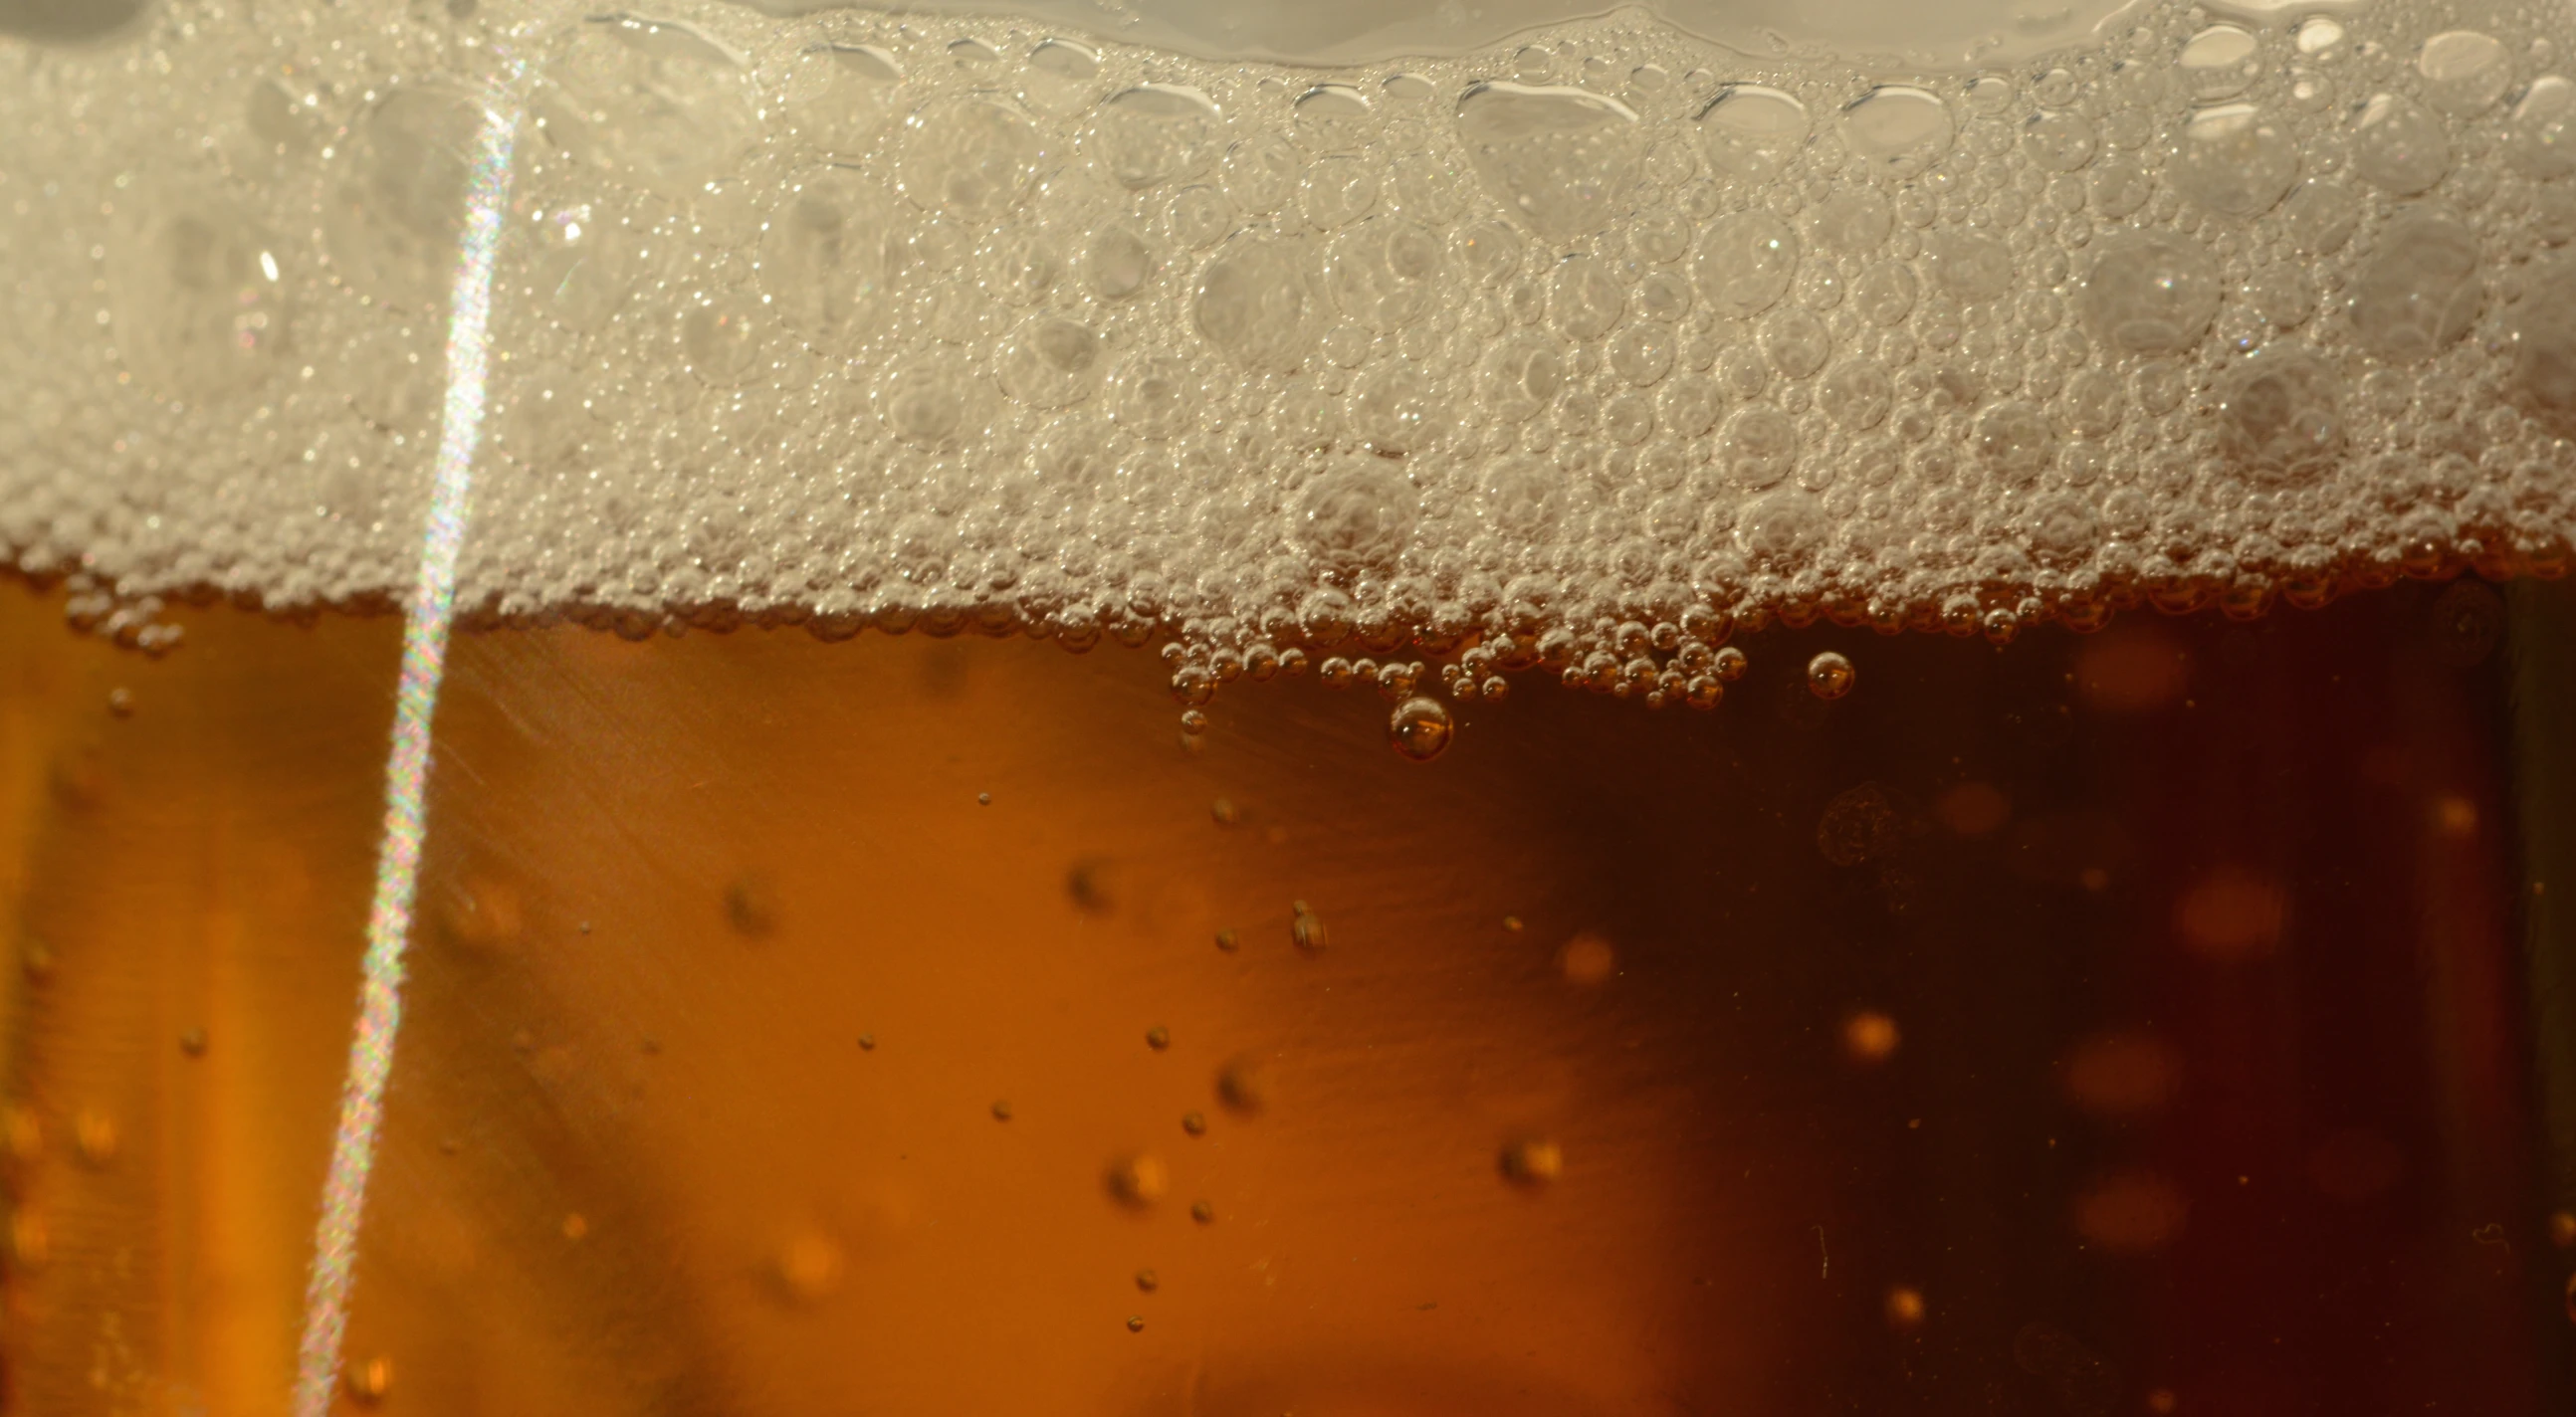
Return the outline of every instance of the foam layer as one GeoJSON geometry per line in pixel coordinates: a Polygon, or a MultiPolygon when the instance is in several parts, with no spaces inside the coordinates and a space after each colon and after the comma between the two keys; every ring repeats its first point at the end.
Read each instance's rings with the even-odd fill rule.
{"type": "Polygon", "coordinates": [[[913,20],[849,10],[776,20],[727,4],[595,19],[563,4],[288,15],[176,4],[116,50],[2,53],[0,369],[0,559],[129,600],[202,588],[282,609],[387,599],[412,576],[441,391],[442,303],[483,96],[527,115],[494,315],[495,375],[462,570],[464,603],[482,616],[862,626],[1176,639],[1180,694],[1356,638],[1391,692],[1432,671],[1467,693],[1538,661],[1618,692],[1714,702],[1726,626],[1775,614],[1998,633],[2054,615],[2085,625],[2138,598],[2249,610],[2402,574],[2562,569],[2576,518],[2576,94],[2558,10],[2273,9],[2232,22],[2168,4],[2098,46],[2001,72],[1949,77],[1731,54],[1634,15],[1439,61],[1320,70],[1204,62],[986,19],[913,20]]]}

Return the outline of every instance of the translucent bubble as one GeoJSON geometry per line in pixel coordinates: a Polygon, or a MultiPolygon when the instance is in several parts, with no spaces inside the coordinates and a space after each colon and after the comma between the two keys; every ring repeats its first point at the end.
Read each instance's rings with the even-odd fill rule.
{"type": "Polygon", "coordinates": [[[1874,428],[1885,419],[1893,399],[1893,383],[1882,365],[1867,359],[1850,359],[1834,366],[1820,383],[1817,398],[1818,406],[1839,425],[1856,431],[1874,428]]]}
{"type": "Polygon", "coordinates": [[[865,44],[824,43],[809,46],[798,53],[788,72],[786,101],[791,129],[814,149],[837,156],[856,157],[866,152],[891,115],[903,75],[890,52],[865,44]]]}
{"type": "Polygon", "coordinates": [[[2504,149],[2506,164],[2526,176],[2543,179],[2563,177],[2576,172],[2576,82],[2552,73],[2535,79],[2511,112],[2504,149]]]}
{"type": "Polygon", "coordinates": [[[128,201],[135,219],[115,245],[109,288],[119,352],[146,384],[183,398],[248,390],[277,377],[290,361],[296,307],[292,249],[231,204],[213,196],[167,191],[128,201]]]}
{"type": "Polygon", "coordinates": [[[905,442],[924,448],[953,448],[969,430],[972,414],[972,385],[963,372],[944,362],[924,362],[895,369],[879,380],[874,395],[879,414],[889,431],[905,442]]]}
{"type": "Polygon", "coordinates": [[[1081,322],[1061,316],[1042,315],[1023,324],[996,360],[995,375],[1006,394],[1038,408],[1059,408],[1087,398],[1097,383],[1104,350],[1098,334],[1081,322]]]}
{"type": "Polygon", "coordinates": [[[2513,383],[2524,407],[2562,437],[2576,435],[2576,265],[2563,258],[2535,267],[2522,301],[2512,310],[2513,383]]]}
{"type": "Polygon", "coordinates": [[[1204,402],[1205,394],[1201,367],[1176,355],[1146,354],[1130,357],[1112,377],[1112,415],[1119,426],[1148,439],[1166,439],[1181,433],[1204,402]]]}
{"type": "Polygon", "coordinates": [[[2294,137],[2253,104],[2237,103],[2197,110],[2189,119],[2172,154],[2170,165],[2176,187],[2186,196],[2208,210],[2229,216],[2252,217],[2270,210],[2287,193],[2299,170],[2299,156],[2294,137]]]}
{"type": "Polygon", "coordinates": [[[1883,193],[1871,187],[1849,187],[1836,192],[1808,213],[1808,234],[1819,248],[1845,255],[1860,256],[1874,252],[1884,243],[1893,225],[1893,206],[1883,193]]]}
{"type": "Polygon", "coordinates": [[[1565,381],[1564,365],[1555,347],[1534,340],[1518,339],[1504,342],[1488,352],[1478,369],[1477,391],[1485,411],[1507,422],[1524,422],[1552,404],[1565,381]]]}
{"type": "Polygon", "coordinates": [[[1751,500],[1738,515],[1735,534],[1738,545],[1750,557],[1774,570],[1789,571],[1808,562],[1827,535],[1833,522],[1816,498],[1802,492],[1777,490],[1751,500]]]}
{"type": "Polygon", "coordinates": [[[1578,254],[1558,262],[1550,282],[1549,312],[1556,327],[1575,340],[1597,339],[1616,324],[1625,306],[1625,291],[1608,263],[1592,255],[1578,254]]]}
{"type": "Polygon", "coordinates": [[[1449,710],[1435,698],[1414,697],[1398,705],[1390,716],[1389,741],[1398,754],[1413,761],[1424,762],[1437,757],[1446,749],[1454,733],[1454,725],[1449,710]]]}
{"type": "Polygon", "coordinates": [[[1926,244],[1926,252],[1935,280],[1947,291],[1964,303],[1983,303],[1999,299],[2013,287],[2015,275],[2012,254],[2004,243],[1992,237],[1968,232],[1950,232],[1926,244]]]}
{"type": "Polygon", "coordinates": [[[1500,1154],[1498,1167],[1505,1178],[1518,1184],[1534,1186],[1554,1181],[1563,1173],[1563,1149],[1553,1140],[1536,1138],[1513,1141],[1500,1154]]]}
{"type": "Polygon", "coordinates": [[[1313,342],[1317,323],[1316,299],[1301,250],[1290,243],[1240,235],[1221,247],[1202,275],[1193,300],[1192,317],[1199,332],[1234,361],[1253,368],[1294,369],[1313,342]]]}
{"type": "Polygon", "coordinates": [[[1839,699],[1849,692],[1857,678],[1854,667],[1846,657],[1834,651],[1824,651],[1814,656],[1807,665],[1806,682],[1811,692],[1818,698],[1828,700],[1839,699]]]}
{"type": "Polygon", "coordinates": [[[1680,320],[1690,311],[1694,302],[1691,286],[1686,278],[1669,270],[1653,270],[1643,276],[1634,288],[1630,303],[1635,313],[1647,319],[1669,324],[1680,320]]]}
{"type": "Polygon", "coordinates": [[[892,265],[888,249],[893,226],[876,185],[849,167],[821,166],[802,172],[785,184],[780,199],[763,224],[758,263],[761,286],[782,322],[824,349],[841,350],[875,333],[885,314],[883,300],[892,265]]]}
{"type": "Polygon", "coordinates": [[[2097,140],[2092,124],[2079,113],[2071,110],[2053,110],[2035,114],[2024,126],[2021,145],[2034,164],[2046,171],[2063,173],[2076,171],[2088,163],[2096,150],[2097,140]]]}
{"type": "Polygon", "coordinates": [[[1222,183],[1228,195],[1247,212],[1262,213],[1278,211],[1297,193],[1303,175],[1304,157],[1294,143],[1278,133],[1261,133],[1231,145],[1223,162],[1222,183]]]}
{"type": "Polygon", "coordinates": [[[1360,219],[1375,207],[1379,190],[1378,167],[1356,157],[1336,156],[1320,159],[1307,170],[1304,186],[1304,210],[1314,225],[1330,230],[1360,219]]]}
{"type": "Polygon", "coordinates": [[[1709,226],[1694,262],[1693,275],[1704,298],[1715,312],[1733,318],[1748,318],[1768,309],[1784,295],[1796,271],[1799,253],[1797,238],[1786,224],[1766,213],[1743,210],[1720,218],[1709,226]]]}
{"type": "Polygon", "coordinates": [[[1447,416],[1446,404],[1440,387],[1412,362],[1400,361],[1377,364],[1356,384],[1349,397],[1350,427],[1372,451],[1398,455],[1421,450],[1437,440],[1447,416]]]}
{"type": "Polygon", "coordinates": [[[2126,158],[2112,158],[2095,163],[2086,178],[2086,191],[2090,208],[2107,218],[2126,218],[2144,206],[2155,190],[2152,182],[2138,164],[2126,158]]]}
{"type": "Polygon", "coordinates": [[[2363,108],[2357,120],[2350,151],[2353,172],[2396,196],[2412,196],[2433,188],[2450,168],[2451,156],[2448,136],[2439,120],[2412,100],[2383,93],[2373,97],[2363,108]]]}
{"type": "Polygon", "coordinates": [[[1614,372],[1629,383],[1640,386],[1650,385],[1661,379],[1673,365],[1676,342],[1670,327],[1650,322],[1629,324],[1612,337],[1607,352],[1607,361],[1614,372]]]}
{"type": "Polygon", "coordinates": [[[1295,543],[1323,564],[1349,570],[1383,569],[1394,565],[1411,538],[1420,503],[1412,488],[1399,476],[1368,467],[1354,465],[1318,476],[1298,499],[1291,523],[1295,543]]]}
{"type": "Polygon", "coordinates": [[[330,261],[352,285],[381,301],[421,310],[442,306],[454,268],[472,156],[484,118],[479,96],[461,87],[434,81],[397,87],[357,119],[337,155],[342,175],[324,210],[322,225],[330,261]]]}
{"type": "Polygon", "coordinates": [[[2068,433],[2081,437],[2096,438],[2106,436],[2118,427],[2124,414],[2125,394],[2121,380],[2109,371],[2098,369],[2079,370],[2067,380],[2056,407],[2062,425],[2068,433]]]}
{"type": "Polygon", "coordinates": [[[1657,398],[1658,421],[1673,435],[1684,438],[1696,437],[1714,426],[1723,405],[1723,396],[1713,381],[1698,375],[1685,374],[1665,382],[1657,398]]]}
{"type": "Polygon", "coordinates": [[[1498,529],[1525,534],[1545,527],[1558,512],[1562,476],[1532,457],[1516,455],[1497,460],[1483,475],[1480,509],[1484,520],[1498,529]]]}
{"type": "Polygon", "coordinates": [[[1427,313],[1444,263],[1440,240],[1418,224],[1389,216],[1366,219],[1334,240],[1326,258],[1325,283],[1343,314],[1375,330],[1397,331],[1416,322],[1427,313]]]}
{"type": "Polygon", "coordinates": [[[1794,420],[1775,408],[1757,405],[1738,410],[1725,421],[1718,438],[1718,466],[1731,483],[1748,491],[1773,487],[1786,478],[1797,460],[1797,435],[1794,420]]]}
{"type": "Polygon", "coordinates": [[[1347,84],[1327,83],[1313,86],[1300,95],[1293,106],[1296,129],[1309,146],[1318,151],[1330,151],[1357,146],[1369,131],[1373,108],[1366,94],[1347,84]]]}
{"type": "Polygon", "coordinates": [[[2343,248],[2360,220],[2360,202],[2345,186],[2325,180],[2313,178],[2299,185],[2279,211],[2281,228],[2295,249],[2307,254],[2330,255],[2343,248]]]}
{"type": "Polygon", "coordinates": [[[1810,120],[1804,105],[1783,90],[1755,84],[1737,84],[1726,87],[1698,117],[1703,145],[1713,169],[1723,177],[1758,181],[1772,176],[1807,141],[1810,120]]]}
{"type": "Polygon", "coordinates": [[[718,387],[734,387],[747,381],[767,362],[766,309],[739,292],[702,293],[683,305],[679,323],[679,347],[685,365],[701,380],[718,387]]]}
{"type": "Polygon", "coordinates": [[[1140,190],[1196,174],[1211,159],[1222,132],[1215,104],[1201,90],[1183,85],[1146,84],[1117,93],[1102,103],[1086,144],[1091,155],[1115,182],[1130,190],[1140,190]]]}
{"type": "Polygon", "coordinates": [[[1832,353],[1832,341],[1824,323],[1809,311],[1794,308],[1775,311],[1763,321],[1760,336],[1761,346],[1774,367],[1791,379],[1807,379],[1822,369],[1832,353]]]}
{"type": "Polygon", "coordinates": [[[945,211],[976,224],[990,223],[1020,204],[1036,180],[1044,145],[1026,114],[991,98],[961,96],[935,101],[906,118],[897,168],[899,187],[912,202],[925,209],[945,211]]]}
{"type": "Polygon", "coordinates": [[[1974,445],[1980,461],[2008,485],[2025,486],[2033,482],[2046,470],[2055,455],[2056,437],[2047,417],[2037,406],[2013,400],[1993,406],[1978,417],[1974,432],[1974,445]]]}
{"type": "Polygon", "coordinates": [[[1634,185],[1643,148],[1638,115],[1620,102],[1578,88],[1533,86],[1493,80],[1470,88],[1457,105],[1457,127],[1472,169],[1490,191],[1544,239],[1562,241],[1606,227],[1634,185]]]}
{"type": "Polygon", "coordinates": [[[2248,89],[2260,71],[2256,35],[2239,25],[2221,23],[2202,29],[2183,45],[2176,61],[2185,91],[2197,102],[2210,102],[2234,97],[2248,89]]]}
{"type": "Polygon", "coordinates": [[[744,59],[692,25],[614,13],[583,20],[567,50],[548,69],[532,103],[541,130],[558,146],[621,178],[670,197],[687,198],[728,173],[733,160],[758,137],[759,121],[744,59]]]}
{"type": "Polygon", "coordinates": [[[1911,177],[1927,169],[1949,151],[1955,130],[1954,121],[1942,100],[1928,90],[1908,85],[1883,85],[1867,92],[1847,105],[1839,116],[1838,129],[1847,149],[1889,177],[1911,177]]]}
{"type": "Polygon", "coordinates": [[[2341,453],[2344,441],[2340,377],[2321,359],[2305,350],[2277,346],[2252,354],[2221,392],[2220,412],[2223,442],[2228,455],[2243,468],[2264,479],[2306,479],[2329,468],[2341,453]]]}
{"type": "Polygon", "coordinates": [[[2401,214],[2384,228],[2348,295],[2353,330],[2367,348],[2389,360],[2405,363],[2421,362],[2464,335],[2474,321],[2484,296],[2479,273],[2481,254],[2476,235],[2456,219],[2437,213],[2420,211],[2401,214]]]}
{"type": "Polygon", "coordinates": [[[2194,346],[2216,316],[2222,293],[2216,261],[2207,248],[2191,238],[2158,232],[2140,232],[2105,241],[2079,292],[2079,301],[2094,331],[2114,347],[2134,353],[2178,352],[2194,346]]]}
{"type": "Polygon", "coordinates": [[[1850,295],[1851,306],[1865,319],[1879,326],[1892,326],[1903,322],[1912,311],[1918,295],[1917,281],[1910,267],[1894,262],[1878,262],[1866,268],[1853,280],[1850,295]]]}
{"type": "Polygon", "coordinates": [[[2465,118],[2479,116],[2492,108],[2510,86],[2513,76],[2509,53],[2501,41],[2480,31],[2456,30],[2436,34],[2425,40],[2415,65],[2424,82],[2424,101],[2445,114],[2465,118]]]}

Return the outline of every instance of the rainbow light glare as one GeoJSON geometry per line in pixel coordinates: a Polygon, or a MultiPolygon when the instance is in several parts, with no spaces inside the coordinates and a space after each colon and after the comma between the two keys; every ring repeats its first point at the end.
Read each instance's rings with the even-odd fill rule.
{"type": "Polygon", "coordinates": [[[326,1417],[338,1378],[356,1245],[401,1015],[401,996],[425,819],[424,792],[431,753],[431,729],[453,614],[458,557],[467,522],[472,470],[484,416],[491,281],[508,198],[516,119],[497,106],[487,108],[468,175],[467,205],[446,346],[447,388],[418,576],[409,602],[386,787],[387,803],[365,953],[358,1020],[353,1033],[307,1293],[294,1404],[296,1417],[326,1417]]]}

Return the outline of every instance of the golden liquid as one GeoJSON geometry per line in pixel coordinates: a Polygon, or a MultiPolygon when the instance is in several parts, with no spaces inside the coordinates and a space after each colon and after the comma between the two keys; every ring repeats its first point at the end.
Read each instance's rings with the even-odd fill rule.
{"type": "MultiPolygon", "coordinates": [[[[401,1412],[1150,1414],[1219,1417],[1567,1414],[2544,1412],[2570,1403],[2576,1217],[2576,955],[2558,898],[2576,888],[2576,601],[2563,586],[2416,585],[2254,623],[2130,617],[2092,638],[2045,630],[2011,644],[1775,632],[1716,713],[1651,712],[1524,676],[1506,701],[1459,704],[1456,743],[1427,765],[1388,751],[1386,701],[1302,679],[1229,688],[1191,750],[1151,655],[1006,642],[747,631],[635,643],[576,629],[459,634],[440,706],[406,1008],[360,1242],[343,1403],[401,1412]],[[1802,671],[1826,647],[1857,669],[1845,698],[1818,700],[1802,671]]],[[[400,624],[185,611],[186,646],[157,662],[64,632],[55,598],[0,588],[0,908],[21,963],[0,982],[8,1246],[0,1281],[2,1406],[22,1413],[276,1413],[288,1395],[375,871],[400,624]]]]}

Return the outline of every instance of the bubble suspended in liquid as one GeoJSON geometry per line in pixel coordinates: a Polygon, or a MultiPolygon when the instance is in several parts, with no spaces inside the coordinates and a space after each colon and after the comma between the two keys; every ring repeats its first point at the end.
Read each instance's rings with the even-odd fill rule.
{"type": "Polygon", "coordinates": [[[2499,101],[2514,78],[2509,52],[2501,41],[2480,31],[2457,30],[2438,33],[2425,40],[2415,65],[2424,82],[2423,97],[2434,108],[2453,117],[2470,118],[2484,114],[2499,101]]]}
{"type": "Polygon", "coordinates": [[[1826,700],[1839,699],[1849,692],[1856,680],[1856,671],[1847,657],[1832,651],[1824,651],[1814,656],[1807,665],[1806,680],[1809,690],[1818,698],[1826,700]]]}
{"type": "Polygon", "coordinates": [[[2271,209],[2287,193],[2299,170],[2299,156],[2294,138],[2253,104],[2237,103],[2198,110],[2187,123],[2168,163],[2177,189],[2200,206],[2223,215],[2253,218],[2271,209]]]}
{"type": "Polygon", "coordinates": [[[2450,140],[2441,122],[2413,100],[2382,93],[2373,97],[2363,108],[2357,120],[2350,151],[2353,172],[2394,196],[2413,196],[2432,189],[2451,167],[2450,140]]]}
{"type": "Polygon", "coordinates": [[[1435,698],[1416,696],[1398,705],[1392,713],[1389,724],[1389,742],[1399,755],[1416,762],[1427,762],[1437,757],[1445,750],[1454,734],[1454,724],[1448,709],[1435,698]]]}
{"type": "Polygon", "coordinates": [[[2331,467],[2343,449],[2344,431],[2339,377],[2321,358],[2304,350],[2286,346],[2263,349],[2254,354],[2222,392],[2219,406],[2223,441],[2227,454],[2240,466],[2264,480],[2308,479],[2331,467]]]}
{"type": "Polygon", "coordinates": [[[2421,362],[2468,333],[2483,300],[2480,246],[2474,233],[2454,218],[2435,212],[2419,211],[2400,214],[2384,228],[2348,295],[2352,326],[2366,348],[2395,363],[2421,362]]]}
{"type": "Polygon", "coordinates": [[[1091,156],[1113,180],[1129,190],[1141,190],[1195,174],[1211,159],[1222,130],[1216,106],[1200,89],[1179,85],[1146,84],[1123,91],[1105,100],[1087,138],[1091,156]]]}
{"type": "Polygon", "coordinates": [[[1150,1153],[1137,1153],[1119,1157],[1111,1162],[1105,1174],[1105,1184],[1112,1197],[1130,1207],[1146,1207],[1161,1199],[1169,1190],[1168,1167],[1160,1158],[1150,1153]]]}
{"type": "Polygon", "coordinates": [[[1468,89],[1459,102],[1455,118],[1471,167],[1487,188],[1543,238],[1561,242],[1607,226],[1635,184],[1643,150],[1638,114],[1618,101],[1577,88],[1532,86],[1491,80],[1468,89]]]}
{"type": "Polygon", "coordinates": [[[1943,101],[1929,90],[1908,85],[1881,85],[1851,102],[1841,112],[1837,126],[1847,150],[1871,163],[1884,176],[1903,178],[1919,175],[1949,151],[1956,124],[1943,101]]]}
{"type": "Polygon", "coordinates": [[[1538,1186],[1558,1179],[1563,1169],[1563,1153],[1558,1143],[1545,1138],[1525,1138],[1506,1144],[1498,1159],[1499,1170],[1507,1180],[1527,1186],[1538,1186]]]}
{"type": "Polygon", "coordinates": [[[1885,195],[1871,187],[1850,187],[1836,191],[1807,215],[1809,237],[1821,248],[1844,255],[1863,256],[1875,252],[1885,241],[1893,226],[1893,206],[1885,195]]]}
{"type": "Polygon", "coordinates": [[[2133,353],[2180,352],[2194,347],[2215,317],[2223,293],[2216,261],[2208,249],[2192,238],[2161,232],[2139,232],[2104,241],[2078,297],[2094,332],[2116,348],[2133,353]]]}
{"type": "Polygon", "coordinates": [[[1757,182],[1775,175],[1808,139],[1810,121],[1804,105],[1786,92],[1759,84],[1735,84],[1723,89],[1698,118],[1703,147],[1714,170],[1722,177],[1757,182]]]}

